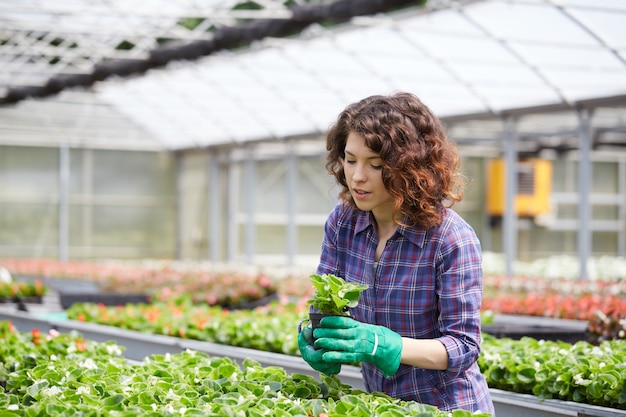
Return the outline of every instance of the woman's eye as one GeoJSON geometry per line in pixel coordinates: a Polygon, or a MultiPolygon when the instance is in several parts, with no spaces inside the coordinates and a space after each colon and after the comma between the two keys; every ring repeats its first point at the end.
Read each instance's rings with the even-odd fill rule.
{"type": "Polygon", "coordinates": [[[373,169],[378,170],[380,170],[384,167],[381,165],[371,165],[373,169]]]}
{"type": "Polygon", "coordinates": [[[346,163],[349,164],[354,164],[357,162],[353,160],[346,160],[346,163]]]}

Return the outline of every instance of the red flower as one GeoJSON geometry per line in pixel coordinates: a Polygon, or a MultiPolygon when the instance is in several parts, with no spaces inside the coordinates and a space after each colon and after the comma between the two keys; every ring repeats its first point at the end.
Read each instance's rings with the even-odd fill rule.
{"type": "Polygon", "coordinates": [[[39,344],[42,336],[41,332],[36,328],[34,328],[31,330],[31,334],[33,341],[34,344],[37,345],[39,344]]]}
{"type": "Polygon", "coordinates": [[[74,341],[77,351],[81,352],[86,350],[86,343],[85,339],[75,339],[74,341]]]}

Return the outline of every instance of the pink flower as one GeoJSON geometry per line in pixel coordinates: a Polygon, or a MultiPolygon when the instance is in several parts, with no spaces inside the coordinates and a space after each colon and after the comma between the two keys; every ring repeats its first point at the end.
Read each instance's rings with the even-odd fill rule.
{"type": "Polygon", "coordinates": [[[57,330],[53,328],[51,329],[50,329],[46,338],[48,340],[50,340],[60,335],[60,332],[57,330]]]}

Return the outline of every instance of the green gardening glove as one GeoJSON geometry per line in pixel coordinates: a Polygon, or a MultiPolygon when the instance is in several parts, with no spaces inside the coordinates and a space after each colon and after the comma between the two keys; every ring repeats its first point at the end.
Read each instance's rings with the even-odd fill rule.
{"type": "Polygon", "coordinates": [[[323,349],[316,349],[313,345],[313,338],[311,326],[302,326],[298,335],[298,347],[303,358],[312,368],[329,376],[334,375],[339,373],[341,369],[341,363],[328,363],[323,361],[322,357],[325,352],[323,349]]]}
{"type": "Polygon", "coordinates": [[[367,362],[375,364],[383,373],[387,377],[394,375],[398,369],[400,364],[402,348],[402,336],[386,327],[362,323],[348,317],[332,316],[323,318],[320,323],[321,327],[316,329],[314,334],[317,339],[314,346],[325,351],[322,356],[323,361],[331,363],[335,362],[342,363],[367,362]]]}

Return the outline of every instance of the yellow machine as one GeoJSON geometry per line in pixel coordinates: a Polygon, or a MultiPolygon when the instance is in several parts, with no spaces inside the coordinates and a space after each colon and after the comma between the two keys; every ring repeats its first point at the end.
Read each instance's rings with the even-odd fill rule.
{"type": "MultiPolygon", "coordinates": [[[[535,217],[550,211],[550,197],[552,182],[552,162],[548,159],[520,159],[517,164],[517,192],[515,198],[515,208],[518,217],[535,217]]],[[[492,216],[502,216],[505,210],[506,182],[506,163],[503,158],[489,161],[487,175],[486,204],[488,214],[492,216]]]]}

